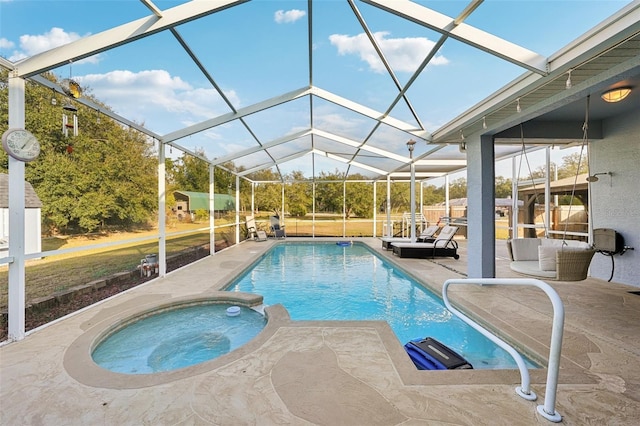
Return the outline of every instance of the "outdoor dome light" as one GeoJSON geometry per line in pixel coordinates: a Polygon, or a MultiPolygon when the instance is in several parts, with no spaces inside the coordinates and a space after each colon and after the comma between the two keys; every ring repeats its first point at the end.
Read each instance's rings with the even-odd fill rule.
{"type": "Polygon", "coordinates": [[[609,90],[605,92],[601,95],[602,99],[607,102],[612,103],[618,102],[624,99],[629,95],[631,91],[631,87],[619,87],[621,88],[616,88],[609,90]]]}
{"type": "Polygon", "coordinates": [[[414,147],[416,143],[416,141],[412,139],[411,139],[406,143],[410,154],[410,158],[412,158],[412,154],[414,150],[414,147]]]}

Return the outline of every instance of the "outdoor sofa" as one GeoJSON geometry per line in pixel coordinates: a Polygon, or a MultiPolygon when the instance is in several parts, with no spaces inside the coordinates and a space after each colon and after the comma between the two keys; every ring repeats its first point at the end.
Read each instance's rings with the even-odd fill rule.
{"type": "Polygon", "coordinates": [[[515,238],[507,241],[508,252],[511,258],[510,268],[515,272],[539,278],[563,281],[578,281],[586,279],[590,263],[595,251],[589,244],[580,241],[542,238],[515,238]]]}

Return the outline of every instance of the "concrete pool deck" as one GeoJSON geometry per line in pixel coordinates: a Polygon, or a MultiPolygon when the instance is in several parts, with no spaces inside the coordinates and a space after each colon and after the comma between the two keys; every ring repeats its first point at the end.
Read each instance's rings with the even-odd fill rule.
{"type": "MultiPolygon", "coordinates": [[[[149,380],[83,368],[87,358],[89,336],[132,314],[175,299],[219,297],[218,290],[255,261],[276,241],[262,242],[246,242],[136,288],[29,334],[24,340],[0,346],[0,424],[13,425],[113,425],[153,424],[208,425],[314,425],[415,425],[419,424],[508,425],[551,424],[535,410],[545,399],[546,369],[531,370],[532,389],[539,397],[534,403],[520,398],[515,391],[521,380],[516,370],[417,371],[385,322],[335,322],[291,321],[285,309],[277,305],[267,309],[270,324],[254,341],[221,358],[149,380]]],[[[640,296],[629,292],[640,289],[595,279],[578,282],[549,282],[564,300],[566,317],[556,409],[566,424],[635,424],[640,417],[640,296]]],[[[462,309],[527,348],[527,354],[546,359],[550,340],[552,307],[544,292],[534,288],[457,286],[450,289],[451,300],[462,309]]],[[[460,259],[399,259],[381,248],[380,240],[373,238],[358,239],[439,294],[445,279],[463,278],[466,271],[466,243],[461,239],[460,259]]],[[[503,240],[497,242],[497,277],[517,277],[509,269],[503,240]]]]}

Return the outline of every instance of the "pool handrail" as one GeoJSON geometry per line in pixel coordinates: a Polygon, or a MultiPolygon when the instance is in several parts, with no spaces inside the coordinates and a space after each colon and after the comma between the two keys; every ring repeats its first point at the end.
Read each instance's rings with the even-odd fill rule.
{"type": "Polygon", "coordinates": [[[540,415],[552,422],[559,422],[563,419],[555,409],[556,396],[564,323],[564,306],[558,294],[550,285],[543,281],[531,278],[469,278],[465,279],[450,279],[444,282],[442,293],[443,301],[447,309],[506,351],[513,357],[519,369],[521,377],[521,386],[516,388],[516,393],[527,400],[536,400],[537,396],[530,388],[530,382],[528,370],[521,355],[510,345],[452,306],[447,295],[448,287],[453,284],[475,284],[483,286],[490,285],[510,285],[533,286],[540,288],[545,292],[551,301],[554,310],[548,365],[544,405],[538,405],[537,410],[540,415]]]}

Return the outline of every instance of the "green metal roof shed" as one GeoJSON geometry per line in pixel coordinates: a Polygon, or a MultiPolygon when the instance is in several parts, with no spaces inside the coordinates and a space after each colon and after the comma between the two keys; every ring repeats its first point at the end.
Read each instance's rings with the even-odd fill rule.
{"type": "MultiPolygon", "coordinates": [[[[187,211],[204,210],[209,210],[209,193],[186,191],[174,191],[174,196],[177,201],[183,201],[187,202],[187,211]]],[[[227,211],[235,209],[235,199],[233,196],[226,194],[214,194],[214,211],[227,211]]]]}

